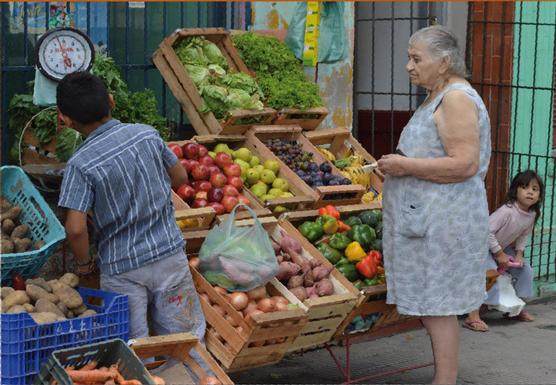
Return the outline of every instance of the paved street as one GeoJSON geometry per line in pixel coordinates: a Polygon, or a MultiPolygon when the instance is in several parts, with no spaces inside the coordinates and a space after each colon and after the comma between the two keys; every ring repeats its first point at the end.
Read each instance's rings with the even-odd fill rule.
{"type": "MultiPolygon", "coordinates": [[[[490,332],[478,333],[461,328],[462,345],[460,357],[460,373],[458,383],[465,384],[556,384],[556,301],[527,306],[531,313],[538,318],[534,323],[525,323],[505,320],[499,312],[489,312],[484,318],[490,327],[490,332]]],[[[428,337],[423,329],[355,345],[351,348],[353,378],[379,372],[430,362],[432,358],[428,337]]],[[[230,375],[237,384],[246,383],[300,384],[305,383],[340,383],[343,379],[326,350],[322,349],[301,355],[296,355],[288,357],[276,365],[251,370],[230,375]]],[[[431,367],[425,367],[417,370],[366,381],[364,383],[426,383],[431,380],[433,371],[431,367]]],[[[344,347],[333,347],[334,351],[343,358],[344,347]]]]}

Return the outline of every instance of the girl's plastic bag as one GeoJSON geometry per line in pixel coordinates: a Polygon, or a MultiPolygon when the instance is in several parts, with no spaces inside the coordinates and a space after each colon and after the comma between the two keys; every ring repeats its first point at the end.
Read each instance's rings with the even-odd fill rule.
{"type": "Polygon", "coordinates": [[[524,301],[517,297],[515,290],[512,284],[512,279],[510,274],[505,274],[498,277],[497,281],[499,293],[499,304],[490,307],[509,314],[510,317],[517,316],[521,312],[526,305],[524,301]]]}
{"type": "Polygon", "coordinates": [[[199,252],[199,270],[211,284],[217,285],[230,291],[247,291],[265,284],[278,274],[278,263],[269,237],[254,212],[247,206],[240,204],[233,209],[224,222],[218,225],[211,230],[203,243],[199,252]],[[255,222],[253,226],[235,226],[235,212],[240,207],[244,207],[252,216],[255,222]]]}

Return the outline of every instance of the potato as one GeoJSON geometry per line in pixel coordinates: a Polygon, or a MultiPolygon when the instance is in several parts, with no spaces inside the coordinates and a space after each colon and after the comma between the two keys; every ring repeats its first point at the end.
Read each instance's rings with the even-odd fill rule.
{"type": "Polygon", "coordinates": [[[15,251],[19,253],[20,252],[24,252],[29,250],[32,244],[32,241],[28,238],[13,238],[13,242],[15,247],[15,251]]]}
{"type": "Polygon", "coordinates": [[[8,211],[13,207],[11,203],[6,199],[4,197],[0,197],[0,212],[3,213],[8,211]]]}
{"type": "Polygon", "coordinates": [[[42,247],[46,245],[46,244],[44,240],[38,240],[33,244],[33,248],[34,250],[38,250],[42,248],[42,247]]]}
{"type": "Polygon", "coordinates": [[[75,318],[75,314],[71,311],[69,311],[66,313],[66,317],[69,319],[75,318]]]}
{"type": "Polygon", "coordinates": [[[65,273],[58,281],[67,285],[73,288],[77,287],[79,284],[79,277],[76,275],[72,273],[65,273]]]}
{"type": "Polygon", "coordinates": [[[7,310],[16,305],[22,305],[31,301],[25,291],[21,290],[16,290],[5,298],[3,299],[2,306],[2,310],[6,309],[7,310]]]}
{"type": "Polygon", "coordinates": [[[10,219],[14,220],[18,219],[19,216],[21,212],[22,211],[20,207],[15,206],[15,207],[10,208],[8,211],[4,212],[3,212],[1,216],[3,220],[6,219],[10,219]]]}
{"type": "Polygon", "coordinates": [[[29,297],[34,301],[37,301],[42,298],[46,299],[50,302],[54,304],[58,302],[59,302],[59,297],[54,294],[46,292],[42,287],[32,284],[27,284],[26,287],[26,292],[29,297]]]}
{"type": "Polygon", "coordinates": [[[35,303],[35,308],[37,312],[48,312],[52,313],[65,317],[65,315],[56,305],[49,301],[43,298],[41,298],[35,303]]]}
{"type": "Polygon", "coordinates": [[[4,233],[8,235],[10,235],[13,231],[16,226],[13,220],[8,218],[2,221],[2,225],[1,228],[4,233]]]}
{"type": "Polygon", "coordinates": [[[61,302],[58,302],[56,305],[60,310],[62,313],[66,314],[68,311],[67,307],[61,302]]]}
{"type": "Polygon", "coordinates": [[[28,303],[24,304],[23,306],[28,313],[31,313],[35,311],[35,307],[32,305],[28,303]]]}
{"type": "Polygon", "coordinates": [[[1,298],[3,298],[7,297],[7,296],[15,291],[12,287],[2,287],[1,290],[1,298]]]}
{"type": "Polygon", "coordinates": [[[5,254],[13,253],[15,249],[15,247],[14,243],[10,240],[8,240],[2,239],[0,242],[0,253],[5,254]]]}
{"type": "Polygon", "coordinates": [[[85,304],[83,304],[78,307],[73,309],[72,308],[72,312],[76,315],[80,315],[86,311],[88,310],[88,309],[85,304]]]}
{"type": "Polygon", "coordinates": [[[25,238],[29,232],[29,226],[25,224],[22,224],[14,228],[11,234],[11,238],[14,239],[21,238],[25,238]]]}
{"type": "Polygon", "coordinates": [[[31,279],[27,279],[26,282],[26,284],[32,284],[40,287],[46,291],[46,292],[51,293],[52,291],[52,289],[48,283],[44,278],[40,277],[40,278],[31,279]]]}
{"type": "Polygon", "coordinates": [[[22,305],[14,305],[16,306],[12,306],[7,312],[8,314],[12,314],[26,312],[26,310],[24,306],[22,305]]]}
{"type": "Polygon", "coordinates": [[[53,292],[61,288],[68,287],[68,286],[62,283],[55,279],[47,282],[51,288],[52,288],[53,292]]]}
{"type": "Polygon", "coordinates": [[[83,300],[78,292],[72,288],[68,287],[69,286],[63,285],[66,287],[62,287],[54,289],[54,293],[59,297],[61,302],[62,302],[70,309],[77,308],[83,304],[83,300]]]}
{"type": "Polygon", "coordinates": [[[2,231],[1,232],[0,239],[3,240],[10,240],[10,236],[6,234],[2,231]]]}
{"type": "Polygon", "coordinates": [[[93,316],[97,314],[95,310],[89,309],[87,309],[87,310],[78,316],[78,317],[82,318],[81,317],[93,316]]]}
{"type": "Polygon", "coordinates": [[[60,316],[54,313],[44,312],[38,312],[36,313],[31,313],[30,315],[37,324],[45,324],[54,322],[58,320],[60,316]]]}

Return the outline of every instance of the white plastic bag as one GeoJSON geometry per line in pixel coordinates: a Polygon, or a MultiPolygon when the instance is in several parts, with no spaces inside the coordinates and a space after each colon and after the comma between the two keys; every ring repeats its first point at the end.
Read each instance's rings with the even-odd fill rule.
{"type": "Polygon", "coordinates": [[[499,305],[490,306],[502,312],[509,313],[510,317],[516,316],[522,311],[525,306],[525,302],[518,297],[512,284],[512,278],[510,274],[504,274],[498,277],[497,281],[499,292],[499,305]]]}

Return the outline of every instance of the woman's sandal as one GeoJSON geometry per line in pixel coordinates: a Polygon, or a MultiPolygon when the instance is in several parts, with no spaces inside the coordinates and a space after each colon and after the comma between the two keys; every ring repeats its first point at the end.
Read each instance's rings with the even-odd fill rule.
{"type": "Polygon", "coordinates": [[[510,317],[508,313],[505,314],[506,318],[513,320],[525,322],[531,322],[535,320],[535,317],[530,314],[527,310],[523,310],[516,316],[510,317]]]}
{"type": "Polygon", "coordinates": [[[488,326],[484,321],[480,319],[476,320],[473,320],[465,319],[462,325],[463,327],[473,331],[480,332],[485,332],[489,330],[488,326]]]}

